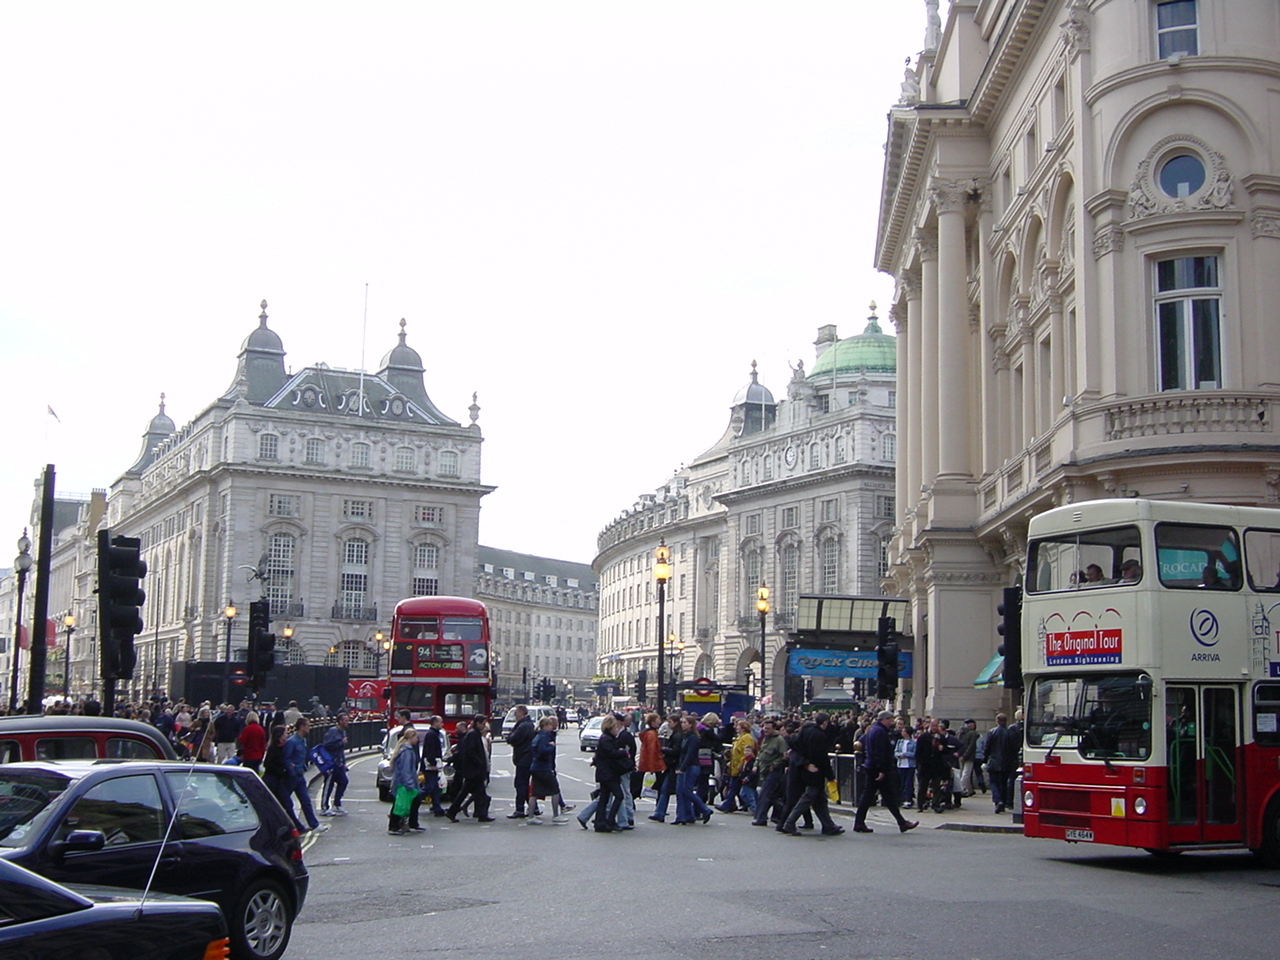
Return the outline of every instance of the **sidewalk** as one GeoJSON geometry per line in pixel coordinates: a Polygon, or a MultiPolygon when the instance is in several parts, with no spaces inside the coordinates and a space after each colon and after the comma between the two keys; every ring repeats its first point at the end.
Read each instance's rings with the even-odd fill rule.
{"type": "MultiPolygon", "coordinates": [[[[990,795],[979,793],[972,797],[965,798],[960,809],[934,813],[930,808],[921,813],[913,809],[903,809],[902,813],[906,819],[919,821],[920,828],[925,828],[980,833],[1022,834],[1023,830],[1021,823],[1013,823],[1011,813],[996,814],[990,795]]],[[[868,813],[868,826],[896,830],[896,825],[885,808],[875,805],[868,813]]],[[[843,816],[852,820],[857,805],[852,803],[830,804],[832,816],[843,816]]]]}

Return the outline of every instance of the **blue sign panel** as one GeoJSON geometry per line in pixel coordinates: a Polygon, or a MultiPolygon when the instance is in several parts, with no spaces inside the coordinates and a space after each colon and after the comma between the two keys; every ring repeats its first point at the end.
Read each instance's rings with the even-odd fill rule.
{"type": "MultiPolygon", "coordinates": [[[[847,677],[873,679],[877,676],[877,659],[875,651],[850,651],[807,649],[791,650],[788,659],[788,674],[801,676],[847,677]]],[[[913,653],[900,651],[898,655],[899,677],[905,679],[913,678],[913,653]]]]}

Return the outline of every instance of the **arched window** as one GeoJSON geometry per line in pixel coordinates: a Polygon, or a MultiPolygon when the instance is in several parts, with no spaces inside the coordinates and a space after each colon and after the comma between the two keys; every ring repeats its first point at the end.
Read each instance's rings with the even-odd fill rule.
{"type": "Polygon", "coordinates": [[[265,598],[270,602],[272,618],[302,615],[292,611],[291,606],[294,600],[295,576],[296,538],[290,533],[281,532],[273,534],[268,541],[267,560],[267,575],[264,588],[265,598]]]}
{"type": "Polygon", "coordinates": [[[343,561],[340,584],[338,611],[334,616],[340,619],[372,619],[367,614],[369,542],[358,537],[347,540],[343,546],[343,561]]]}
{"type": "Polygon", "coordinates": [[[352,444],[351,449],[351,466],[356,467],[370,467],[370,444],[362,442],[357,442],[352,444]]]}
{"type": "Polygon", "coordinates": [[[412,595],[419,596],[435,595],[439,593],[440,548],[434,543],[418,543],[413,546],[413,568],[411,588],[412,595]]]}
{"type": "Polygon", "coordinates": [[[454,451],[443,451],[440,455],[439,461],[440,475],[445,476],[455,477],[459,475],[459,459],[458,454],[454,451]]]}
{"type": "Polygon", "coordinates": [[[402,472],[410,472],[416,469],[416,460],[414,452],[411,447],[397,447],[395,455],[395,470],[402,472]]]}
{"type": "Polygon", "coordinates": [[[829,537],[821,542],[819,549],[820,579],[820,592],[824,594],[839,594],[840,566],[840,541],[834,537],[829,537]]]}
{"type": "Polygon", "coordinates": [[[781,556],[781,581],[782,592],[780,608],[782,613],[788,617],[794,617],[798,606],[798,598],[800,555],[799,547],[794,544],[789,544],[783,548],[781,556]]]}

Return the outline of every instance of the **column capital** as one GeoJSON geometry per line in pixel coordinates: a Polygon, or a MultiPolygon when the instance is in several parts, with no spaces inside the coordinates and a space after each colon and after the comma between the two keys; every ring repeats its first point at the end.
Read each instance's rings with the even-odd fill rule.
{"type": "Polygon", "coordinates": [[[923,261],[936,261],[938,256],[938,245],[936,235],[919,229],[915,234],[914,240],[919,258],[923,261]]]}
{"type": "Polygon", "coordinates": [[[970,201],[979,199],[980,189],[978,181],[972,179],[956,180],[946,180],[936,177],[931,179],[929,186],[929,198],[937,213],[941,214],[963,212],[970,201]]]}
{"type": "Polygon", "coordinates": [[[921,279],[918,272],[912,272],[903,274],[897,278],[898,288],[901,295],[908,301],[919,299],[921,295],[921,279]]]}

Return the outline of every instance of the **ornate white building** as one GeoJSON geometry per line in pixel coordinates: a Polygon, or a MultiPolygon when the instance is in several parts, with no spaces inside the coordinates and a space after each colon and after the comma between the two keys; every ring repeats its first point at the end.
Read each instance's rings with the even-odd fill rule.
{"type": "Polygon", "coordinates": [[[894,510],[896,340],[882,333],[873,314],[864,333],[839,341],[834,324],[819,329],[816,361],[810,373],[797,365],[785,400],[777,402],[752,369],[751,380],[735,397],[727,430],[717,442],[650,495],[646,494],[601,532],[594,567],[600,579],[600,674],[621,679],[629,692],[640,669],[645,669],[650,692],[657,684],[657,592],[653,574],[654,552],[661,539],[671,548],[671,578],[665,589],[664,671],[684,681],[704,676],[731,683],[763,678],[765,695],[778,694],[785,676],[785,642],[801,593],[878,594],[894,510]],[[770,587],[772,605],[763,646],[755,600],[762,581],[770,587]]]}
{"type": "Polygon", "coordinates": [[[917,665],[928,693],[921,708],[942,716],[963,716],[998,703],[997,693],[973,690],[973,680],[997,649],[996,612],[1000,589],[1019,578],[1028,518],[1049,507],[1095,497],[1136,496],[1247,504],[1280,504],[1280,450],[1274,426],[1280,411],[1280,338],[1271,311],[1280,299],[1280,58],[1280,8],[1271,0],[953,0],[944,27],[934,0],[924,49],[890,113],[876,263],[899,280],[893,316],[898,328],[901,451],[890,580],[912,603],[917,665]]]}
{"type": "Polygon", "coordinates": [[[538,679],[545,677],[555,682],[557,697],[573,701],[587,699],[596,665],[599,593],[595,574],[589,565],[519,553],[480,545],[478,549],[475,596],[487,605],[497,677],[496,696],[505,703],[529,698],[538,679]]]}
{"type": "Polygon", "coordinates": [[[231,627],[232,660],[246,646],[248,602],[263,594],[270,601],[280,661],[339,664],[369,674],[379,665],[375,633],[388,630],[395,603],[405,596],[437,593],[471,595],[475,584],[480,499],[494,488],[481,484],[481,435],[474,401],[466,426],[442,414],[427,395],[421,358],[407,343],[404,327],[376,373],[342,370],[322,364],[286,373],[282,340],[268,327],[264,301],[258,327],[244,340],[233,382],[227,391],[181,429],[161,409],[148,427],[138,459],[110,488],[105,519],[113,534],[141,537],[148,566],[145,634],[137,638],[138,663],[132,690],[167,684],[170,661],[226,659],[229,604],[238,608],[231,627]],[[260,569],[266,582],[249,579],[260,569]]]}

